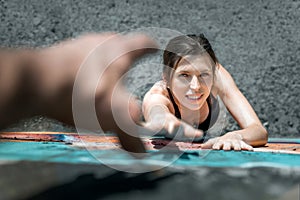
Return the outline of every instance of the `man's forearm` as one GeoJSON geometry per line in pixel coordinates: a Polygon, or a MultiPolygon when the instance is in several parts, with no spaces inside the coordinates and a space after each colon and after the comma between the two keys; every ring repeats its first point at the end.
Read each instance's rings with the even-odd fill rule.
{"type": "Polygon", "coordinates": [[[34,62],[34,50],[17,49],[1,49],[0,52],[0,129],[19,119],[25,117],[31,116],[36,114],[37,110],[36,110],[38,103],[37,101],[35,107],[32,100],[36,94],[35,88],[33,84],[34,75],[31,70],[34,62]]]}

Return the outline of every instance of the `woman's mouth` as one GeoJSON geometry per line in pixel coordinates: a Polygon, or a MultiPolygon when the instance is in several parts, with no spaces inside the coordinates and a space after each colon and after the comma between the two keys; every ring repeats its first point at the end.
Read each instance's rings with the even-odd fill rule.
{"type": "Polygon", "coordinates": [[[186,95],[187,99],[189,99],[191,101],[196,101],[200,100],[203,95],[202,94],[198,94],[196,95],[186,95]]]}

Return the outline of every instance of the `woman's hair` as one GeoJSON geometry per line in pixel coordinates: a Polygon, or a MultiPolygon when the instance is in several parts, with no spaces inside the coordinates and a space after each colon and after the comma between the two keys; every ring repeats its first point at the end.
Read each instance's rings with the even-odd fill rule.
{"type": "MultiPolygon", "coordinates": [[[[198,35],[184,35],[176,37],[170,40],[165,49],[163,55],[163,65],[164,63],[163,74],[164,78],[169,82],[174,70],[176,69],[179,62],[183,57],[187,56],[200,55],[206,53],[208,53],[215,64],[217,64],[218,61],[212,48],[209,42],[206,37],[202,34],[198,35]]],[[[215,71],[215,65],[214,65],[212,70],[215,71]]]]}

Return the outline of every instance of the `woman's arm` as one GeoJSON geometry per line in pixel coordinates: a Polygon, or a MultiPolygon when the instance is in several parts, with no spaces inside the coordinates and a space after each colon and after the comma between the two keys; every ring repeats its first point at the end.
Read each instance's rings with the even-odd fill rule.
{"type": "Polygon", "coordinates": [[[236,85],[232,77],[226,69],[220,64],[216,72],[216,78],[215,85],[218,94],[233,117],[237,122],[241,128],[241,130],[230,132],[219,138],[213,142],[209,142],[202,147],[207,147],[211,146],[215,149],[223,148],[223,149],[227,150],[232,148],[238,150],[239,148],[243,149],[244,144],[239,147],[239,144],[234,144],[238,141],[241,140],[252,146],[260,146],[266,144],[268,138],[266,129],[262,125],[255,112],[248,101],[245,97],[240,91],[236,85]]]}
{"type": "Polygon", "coordinates": [[[181,120],[177,119],[174,115],[174,108],[169,98],[168,97],[168,93],[164,81],[159,81],[147,92],[144,98],[143,103],[143,114],[146,121],[144,125],[145,127],[155,131],[162,131],[160,132],[166,131],[165,136],[170,138],[174,138],[184,140],[192,140],[202,138],[203,134],[201,130],[194,129],[193,127],[186,123],[181,120]]]}

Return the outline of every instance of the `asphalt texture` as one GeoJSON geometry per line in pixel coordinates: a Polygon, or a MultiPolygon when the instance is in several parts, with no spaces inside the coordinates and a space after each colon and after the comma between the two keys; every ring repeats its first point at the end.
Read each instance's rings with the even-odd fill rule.
{"type": "MultiPolygon", "coordinates": [[[[0,0],[0,46],[7,47],[45,47],[69,38],[78,36],[90,32],[103,32],[107,31],[126,32],[143,27],[156,27],[172,29],[187,34],[195,34],[204,33],[211,43],[221,64],[231,73],[240,89],[252,105],[263,124],[267,127],[270,137],[300,137],[300,107],[299,102],[300,78],[300,0],[288,0],[284,1],[276,0],[193,0],[189,1],[169,0],[156,1],[152,0],[143,1],[135,0],[120,1],[72,0],[29,0],[25,1],[11,0],[0,0]]],[[[299,190],[299,171],[262,169],[244,170],[240,173],[228,175],[225,170],[204,169],[205,173],[201,171],[191,171],[168,176],[158,181],[148,179],[147,175],[140,175],[139,181],[146,185],[134,185],[135,176],[129,180],[133,187],[122,187],[116,183],[128,184],[128,178],[124,180],[124,174],[116,172],[118,177],[100,181],[97,177],[86,175],[93,172],[88,166],[82,167],[83,171],[71,177],[58,171],[60,165],[39,163],[20,163],[16,164],[2,165],[1,170],[3,194],[8,194],[7,199],[15,199],[31,197],[38,199],[45,199],[54,197],[58,194],[62,195],[64,191],[72,197],[72,187],[77,193],[82,185],[90,199],[97,199],[107,197],[113,199],[137,199],[141,198],[174,199],[193,198],[202,199],[272,199],[279,198],[291,189],[299,190]],[[116,187],[115,191],[103,186],[106,180],[110,187],[116,187]],[[50,184],[44,181],[50,177],[56,180],[50,184]],[[109,192],[100,193],[97,188],[102,187],[109,192]],[[11,185],[7,189],[4,185],[11,185]]],[[[10,126],[5,130],[18,131],[73,131],[75,129],[45,116],[38,116],[28,119],[24,119],[10,126]]],[[[133,70],[128,79],[128,87],[141,95],[145,92],[145,87],[159,79],[160,72],[157,68],[145,66],[140,70],[133,70]]],[[[239,128],[231,117],[225,128],[228,131],[239,128]]],[[[74,169],[65,165],[62,170],[74,169]]]]}
{"type": "MultiPolygon", "coordinates": [[[[300,27],[300,0],[294,0],[281,1],[277,0],[254,1],[238,0],[221,1],[213,0],[209,1],[201,0],[186,1],[170,0],[156,1],[152,0],[146,1],[131,0],[123,1],[92,1],[84,0],[40,1],[36,0],[22,1],[12,0],[8,1],[0,0],[0,38],[1,46],[18,47],[41,47],[48,46],[68,38],[77,36],[90,32],[103,32],[108,31],[127,32],[143,27],[153,27],[166,28],[184,33],[196,34],[204,33],[211,43],[221,64],[231,73],[240,89],[254,108],[261,121],[267,127],[271,137],[300,137],[300,112],[299,99],[300,83],[299,79],[300,47],[299,33],[300,27]]],[[[59,131],[72,131],[72,128],[44,116],[37,116],[30,119],[26,119],[9,127],[9,130],[28,131],[50,130],[59,131]]],[[[151,84],[160,77],[160,72],[156,67],[144,65],[140,70],[135,70],[130,83],[135,83],[135,88],[151,84]]],[[[226,130],[238,129],[237,123],[230,117],[226,130]]]]}

